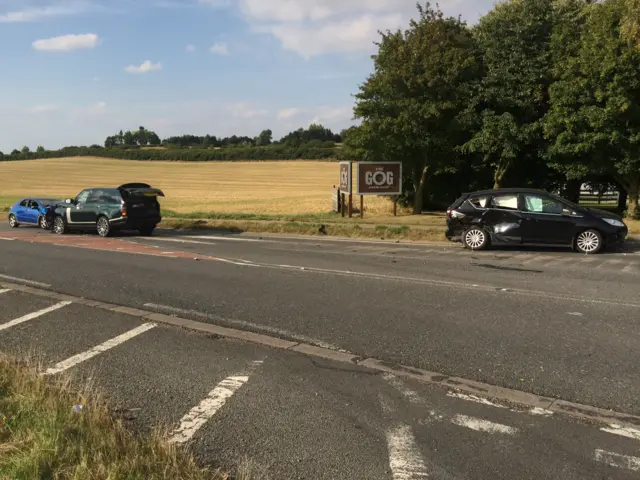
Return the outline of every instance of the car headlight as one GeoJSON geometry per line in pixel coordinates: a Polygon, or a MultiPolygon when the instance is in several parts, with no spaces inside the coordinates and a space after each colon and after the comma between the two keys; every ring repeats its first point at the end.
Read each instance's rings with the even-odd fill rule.
{"type": "Polygon", "coordinates": [[[617,227],[623,227],[625,226],[624,223],[616,219],[604,218],[603,220],[610,224],[611,225],[617,227]]]}

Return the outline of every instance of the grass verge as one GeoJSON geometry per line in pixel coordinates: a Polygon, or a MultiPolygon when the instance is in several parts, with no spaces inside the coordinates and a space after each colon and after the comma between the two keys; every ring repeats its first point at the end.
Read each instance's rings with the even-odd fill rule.
{"type": "Polygon", "coordinates": [[[339,237],[396,240],[408,240],[442,242],[447,241],[444,235],[445,227],[421,227],[405,225],[382,225],[347,223],[328,223],[285,221],[229,220],[217,220],[168,218],[162,221],[161,227],[179,229],[210,229],[238,233],[245,232],[308,235],[326,235],[339,237]],[[321,233],[320,229],[324,224],[326,233],[321,233]]]}
{"type": "Polygon", "coordinates": [[[86,388],[78,393],[67,378],[55,380],[39,376],[34,367],[0,355],[0,479],[22,480],[43,479],[69,480],[94,479],[145,479],[223,480],[229,476],[199,467],[189,453],[166,442],[163,435],[156,433],[149,436],[138,436],[129,432],[122,421],[112,416],[106,403],[86,388]],[[73,405],[83,405],[82,411],[74,414],[73,405]]]}

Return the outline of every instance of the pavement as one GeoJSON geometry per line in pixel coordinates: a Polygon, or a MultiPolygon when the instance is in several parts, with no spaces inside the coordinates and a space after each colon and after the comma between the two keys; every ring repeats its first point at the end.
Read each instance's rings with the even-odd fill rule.
{"type": "Polygon", "coordinates": [[[165,424],[176,442],[189,444],[204,464],[228,466],[247,456],[271,478],[494,479],[498,478],[569,479],[638,478],[640,429],[632,415],[639,415],[640,376],[635,368],[639,356],[637,287],[640,280],[640,255],[630,250],[585,258],[567,251],[509,250],[473,252],[447,246],[264,237],[218,236],[164,231],[149,239],[125,235],[105,240],[91,234],[58,236],[32,229],[2,230],[0,236],[0,298],[0,348],[11,353],[37,355],[51,376],[71,372],[93,381],[138,429],[165,424]],[[175,315],[212,328],[219,325],[298,345],[316,345],[324,351],[405,368],[387,371],[362,361],[338,361],[220,335],[198,333],[153,321],[152,312],[175,315]],[[535,408],[453,388],[452,376],[498,389],[548,397],[552,406],[567,401],[619,412],[618,422],[581,420],[552,408],[535,408]],[[425,369],[449,379],[449,383],[421,381],[412,369],[425,369]],[[100,308],[98,301],[121,306],[119,311],[100,308]]]}

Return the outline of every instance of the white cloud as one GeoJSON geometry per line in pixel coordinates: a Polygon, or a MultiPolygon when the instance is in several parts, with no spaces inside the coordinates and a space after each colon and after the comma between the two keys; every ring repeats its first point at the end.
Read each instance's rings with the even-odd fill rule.
{"type": "Polygon", "coordinates": [[[196,47],[194,45],[190,44],[188,44],[185,48],[186,51],[188,52],[192,52],[196,51],[196,47]]]}
{"type": "Polygon", "coordinates": [[[58,52],[69,51],[80,49],[88,49],[95,48],[99,43],[100,40],[97,34],[89,33],[91,34],[83,34],[75,35],[73,34],[54,37],[46,39],[37,40],[32,43],[34,49],[42,51],[54,51],[58,52]]]}
{"type": "Polygon", "coordinates": [[[237,118],[244,118],[246,119],[264,116],[268,114],[268,111],[248,102],[238,102],[232,104],[227,107],[227,111],[233,116],[237,118]]]}
{"type": "Polygon", "coordinates": [[[134,73],[139,74],[146,73],[152,71],[158,71],[162,69],[162,65],[159,63],[153,63],[149,60],[145,60],[141,65],[137,66],[132,65],[125,67],[125,71],[129,73],[134,73]]]}
{"type": "Polygon", "coordinates": [[[211,53],[225,56],[229,55],[229,49],[227,44],[225,43],[218,42],[211,46],[209,50],[211,53]]]}
{"type": "Polygon", "coordinates": [[[0,23],[15,23],[32,22],[52,17],[76,15],[87,10],[89,6],[86,2],[72,2],[74,3],[56,4],[39,7],[27,8],[22,10],[10,11],[4,13],[0,13],[0,23]]]}
{"type": "Polygon", "coordinates": [[[278,120],[284,120],[292,118],[297,116],[303,112],[299,108],[289,108],[283,109],[278,111],[277,116],[278,120]]]}
{"type": "Polygon", "coordinates": [[[58,110],[58,106],[51,104],[40,104],[42,105],[38,105],[28,108],[27,111],[29,113],[35,114],[51,112],[56,111],[58,110]]]}
{"type": "MultiPolygon", "coordinates": [[[[270,34],[279,40],[284,49],[295,52],[305,58],[330,53],[371,52],[375,50],[374,42],[379,39],[378,31],[407,26],[410,19],[417,17],[416,0],[236,0],[236,6],[242,16],[256,32],[270,34]]],[[[479,12],[489,10],[494,0],[450,0],[442,7],[446,15],[462,15],[470,20],[476,20],[479,12]]],[[[220,2],[213,0],[200,0],[201,4],[220,6],[220,2]]]]}

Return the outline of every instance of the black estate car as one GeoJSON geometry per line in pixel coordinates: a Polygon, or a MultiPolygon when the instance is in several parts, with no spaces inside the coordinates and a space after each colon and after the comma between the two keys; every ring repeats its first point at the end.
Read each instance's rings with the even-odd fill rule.
{"type": "Polygon", "coordinates": [[[447,211],[447,228],[446,237],[452,241],[461,241],[466,248],[479,250],[497,244],[510,245],[566,246],[584,254],[594,254],[600,252],[606,246],[623,242],[629,231],[620,216],[601,210],[581,206],[542,190],[509,188],[474,192],[464,194],[453,203],[447,211]]]}
{"type": "Polygon", "coordinates": [[[147,236],[152,234],[157,224],[161,221],[160,206],[157,197],[164,196],[162,191],[143,183],[128,183],[116,188],[89,188],[82,191],[73,199],[66,199],[64,204],[60,205],[55,209],[53,221],[53,231],[57,234],[63,234],[70,230],[97,231],[99,235],[105,237],[115,230],[137,230],[141,234],[147,236]]]}

